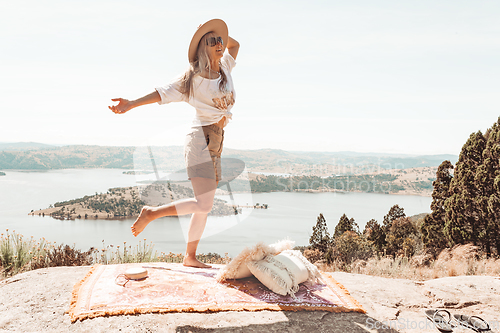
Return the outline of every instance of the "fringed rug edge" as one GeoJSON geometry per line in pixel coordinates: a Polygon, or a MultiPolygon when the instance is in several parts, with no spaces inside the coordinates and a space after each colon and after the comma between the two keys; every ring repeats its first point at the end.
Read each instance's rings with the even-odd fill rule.
{"type": "MultiPolygon", "coordinates": [[[[90,268],[85,277],[75,284],[73,288],[71,298],[70,305],[69,309],[67,313],[70,315],[71,321],[73,323],[80,319],[81,315],[77,315],[75,314],[78,301],[78,298],[80,290],[84,284],[101,265],[100,264],[96,264],[90,268]]],[[[87,319],[88,316],[83,317],[87,319]]]]}
{"type": "Polygon", "coordinates": [[[346,287],[332,277],[330,274],[325,272],[321,272],[321,275],[324,277],[332,284],[337,288],[341,290],[344,294],[343,296],[354,306],[349,310],[352,312],[357,312],[365,314],[366,312],[362,306],[355,298],[350,295],[350,293],[346,287]]]}
{"type": "Polygon", "coordinates": [[[113,310],[97,311],[72,315],[71,319],[73,323],[79,320],[92,319],[94,318],[118,315],[131,315],[156,313],[160,314],[167,313],[211,313],[227,311],[248,311],[252,312],[263,311],[291,311],[295,312],[302,311],[323,311],[336,313],[347,312],[359,312],[364,313],[362,309],[358,309],[348,308],[340,306],[336,307],[320,306],[292,306],[272,304],[268,304],[266,305],[248,305],[222,306],[184,306],[172,308],[157,308],[153,307],[147,308],[136,308],[113,310]]]}

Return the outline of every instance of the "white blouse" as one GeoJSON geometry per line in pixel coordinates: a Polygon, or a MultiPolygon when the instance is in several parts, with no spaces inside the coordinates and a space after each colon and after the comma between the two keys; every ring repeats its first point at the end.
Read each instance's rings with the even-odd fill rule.
{"type": "Polygon", "coordinates": [[[161,98],[158,104],[164,104],[183,101],[188,103],[194,107],[197,112],[193,121],[193,127],[210,125],[219,122],[224,116],[226,117],[225,126],[232,117],[231,110],[235,101],[235,93],[231,74],[232,70],[236,64],[235,59],[226,51],[221,59],[221,66],[227,78],[227,82],[224,92],[219,89],[219,78],[215,79],[206,79],[198,75],[193,78],[194,82],[193,86],[194,90],[192,96],[188,99],[185,95],[180,92],[180,86],[181,76],[166,86],[155,88],[161,98]]]}

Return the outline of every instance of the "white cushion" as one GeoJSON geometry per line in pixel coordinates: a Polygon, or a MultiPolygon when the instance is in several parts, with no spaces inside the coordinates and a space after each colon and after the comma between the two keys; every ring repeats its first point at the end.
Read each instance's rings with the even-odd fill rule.
{"type": "Polygon", "coordinates": [[[248,267],[246,263],[242,263],[238,268],[235,273],[235,274],[232,279],[241,279],[252,276],[252,274],[248,267]]]}
{"type": "Polygon", "coordinates": [[[298,256],[301,255],[299,251],[286,250],[275,256],[269,255],[264,258],[264,259],[256,261],[250,261],[247,265],[252,274],[264,285],[273,292],[284,296],[288,294],[292,296],[298,291],[300,283],[307,281],[309,278],[309,272],[305,264],[298,256]]]}
{"type": "Polygon", "coordinates": [[[294,246],[294,242],[290,240],[283,240],[273,244],[267,245],[261,242],[250,248],[245,248],[228,264],[221,269],[216,276],[216,280],[220,282],[229,279],[240,279],[252,276],[251,272],[247,266],[247,262],[252,261],[257,261],[262,259],[268,255],[275,255],[280,253],[285,250],[289,250],[294,246]]]}

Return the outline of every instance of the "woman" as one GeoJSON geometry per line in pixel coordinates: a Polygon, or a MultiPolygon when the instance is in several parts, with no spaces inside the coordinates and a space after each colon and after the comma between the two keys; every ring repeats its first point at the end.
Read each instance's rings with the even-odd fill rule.
{"type": "Polygon", "coordinates": [[[231,117],[231,110],[235,97],[231,74],[239,48],[239,43],[228,35],[227,25],[222,20],[214,19],[200,26],[192,38],[188,53],[190,68],[181,78],[164,87],[156,88],[155,92],[133,101],[120,98],[114,99],[119,104],[109,107],[115,114],[122,114],[136,107],[156,102],[160,104],[181,101],[187,102],[195,108],[196,113],[191,132],[187,135],[184,154],[188,175],[196,198],[178,201],[159,207],[144,206],[138,218],[131,227],[133,235],[137,237],[151,221],[160,217],[188,214],[192,213],[188,231],[187,247],[183,265],[204,268],[211,267],[196,259],[196,250],[207,221],[207,214],[211,211],[218,182],[221,176],[220,158],[222,150],[224,128],[231,117]]]}

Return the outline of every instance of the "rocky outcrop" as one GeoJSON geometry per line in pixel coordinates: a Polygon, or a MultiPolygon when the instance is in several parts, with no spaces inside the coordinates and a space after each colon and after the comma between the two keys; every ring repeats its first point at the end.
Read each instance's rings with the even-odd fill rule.
{"type": "MultiPolygon", "coordinates": [[[[292,312],[282,311],[197,313],[178,313],[101,317],[71,324],[69,316],[66,312],[68,310],[73,286],[87,274],[89,267],[57,267],[31,271],[0,281],[0,331],[47,332],[226,332],[336,332],[340,333],[353,332],[438,332],[425,317],[424,309],[444,308],[453,313],[477,315],[490,322],[494,332],[499,332],[500,312],[500,278],[488,276],[462,276],[442,278],[421,282],[399,279],[391,279],[358,274],[335,272],[332,276],[350,291],[351,295],[361,303],[367,313],[292,312]]],[[[455,330],[460,333],[468,330],[455,330]]]]}

